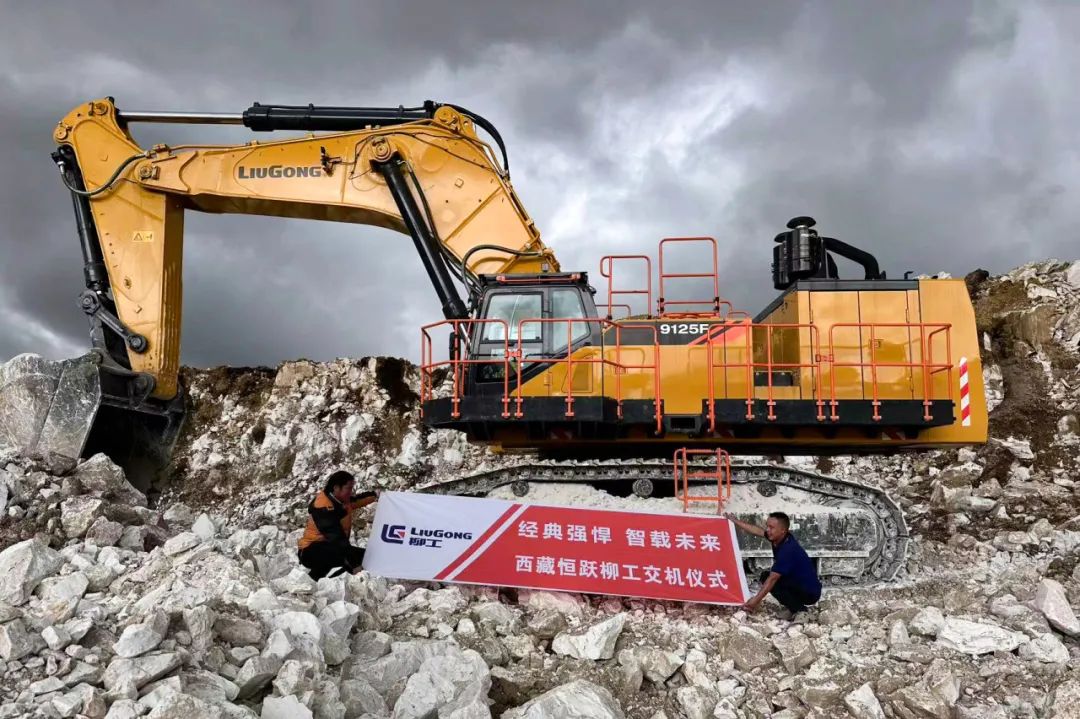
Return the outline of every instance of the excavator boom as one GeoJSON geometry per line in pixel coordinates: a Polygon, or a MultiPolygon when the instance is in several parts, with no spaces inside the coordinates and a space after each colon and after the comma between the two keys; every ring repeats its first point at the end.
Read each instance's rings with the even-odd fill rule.
{"type": "Polygon", "coordinates": [[[113,348],[110,355],[152,386],[147,396],[164,401],[177,396],[181,327],[183,211],[266,215],[375,225],[411,235],[448,317],[465,318],[468,310],[456,291],[452,273],[468,285],[479,273],[551,271],[559,269],[488,145],[477,138],[473,116],[448,105],[429,103],[418,109],[253,107],[241,115],[143,113],[121,114],[109,98],[77,107],[57,125],[53,138],[61,145],[54,156],[73,195],[87,275],[87,290],[80,299],[83,309],[126,342],[126,359],[113,348]],[[139,147],[128,131],[128,124],[138,120],[245,124],[256,130],[347,130],[331,134],[230,146],[139,147]]]}

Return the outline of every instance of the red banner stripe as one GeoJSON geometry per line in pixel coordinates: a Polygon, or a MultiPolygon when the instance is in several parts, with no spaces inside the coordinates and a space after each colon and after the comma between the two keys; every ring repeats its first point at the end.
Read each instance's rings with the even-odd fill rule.
{"type": "Polygon", "coordinates": [[[486,531],[482,534],[461,554],[452,562],[440,572],[436,575],[436,579],[440,580],[444,579],[477,550],[499,529],[503,526],[512,515],[520,508],[521,504],[512,504],[497,520],[490,525],[486,531]]]}

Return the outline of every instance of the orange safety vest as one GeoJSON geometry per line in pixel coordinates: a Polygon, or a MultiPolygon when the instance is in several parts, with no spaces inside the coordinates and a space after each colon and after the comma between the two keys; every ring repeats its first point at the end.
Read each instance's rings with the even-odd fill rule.
{"type": "Polygon", "coordinates": [[[348,542],[351,533],[354,511],[372,503],[376,500],[374,493],[365,493],[352,498],[344,504],[321,491],[309,505],[309,514],[304,532],[298,543],[298,549],[302,551],[315,542],[348,542]],[[340,528],[340,534],[332,529],[340,528]]]}

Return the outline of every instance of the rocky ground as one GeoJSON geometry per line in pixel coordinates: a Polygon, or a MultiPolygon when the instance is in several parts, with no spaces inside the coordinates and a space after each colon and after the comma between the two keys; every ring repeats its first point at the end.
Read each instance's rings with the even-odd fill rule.
{"type": "Polygon", "coordinates": [[[888,585],[830,591],[817,608],[790,623],[770,609],[751,615],[725,608],[561,594],[398,583],[365,574],[313,583],[295,564],[295,541],[308,497],[331,469],[350,468],[366,487],[407,488],[510,462],[465,445],[454,433],[426,431],[417,420],[417,375],[412,365],[393,359],[286,364],[275,370],[215,370],[186,373],[194,410],[166,478],[136,490],[110,461],[100,455],[68,471],[0,449],[0,717],[342,717],[551,719],[565,717],[872,717],[917,718],[1080,717],[1080,427],[1080,264],[1042,263],[996,278],[968,277],[983,335],[992,439],[985,447],[887,458],[787,458],[788,462],[880,486],[899,498],[915,537],[902,578],[888,585]]]}

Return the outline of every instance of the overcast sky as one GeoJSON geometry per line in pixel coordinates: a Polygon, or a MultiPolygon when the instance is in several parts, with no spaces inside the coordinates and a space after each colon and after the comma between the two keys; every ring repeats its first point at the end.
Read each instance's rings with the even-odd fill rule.
{"type": "MultiPolygon", "coordinates": [[[[83,276],[70,203],[50,159],[52,127],[76,104],[110,94],[122,109],[239,112],[252,103],[410,106],[431,99],[461,104],[493,120],[507,140],[514,186],[565,269],[595,271],[600,257],[610,252],[652,253],[663,236],[712,235],[719,239],[723,294],[754,313],[771,298],[771,239],[792,215],[813,214],[822,232],[874,252],[892,277],[905,271],[965,273],[979,266],[998,272],[1035,259],[1080,257],[1079,137],[1080,3],[940,2],[549,2],[340,2],[239,2],[0,2],[0,360],[28,350],[59,359],[87,348],[86,321],[74,304],[83,276]]],[[[183,362],[190,365],[273,364],[286,359],[389,354],[418,359],[418,325],[440,318],[439,306],[408,237],[361,226],[189,213],[186,220],[183,362]]],[[[239,132],[206,127],[193,134],[144,125],[133,132],[142,145],[193,138],[209,142],[244,141],[239,132]]]]}

